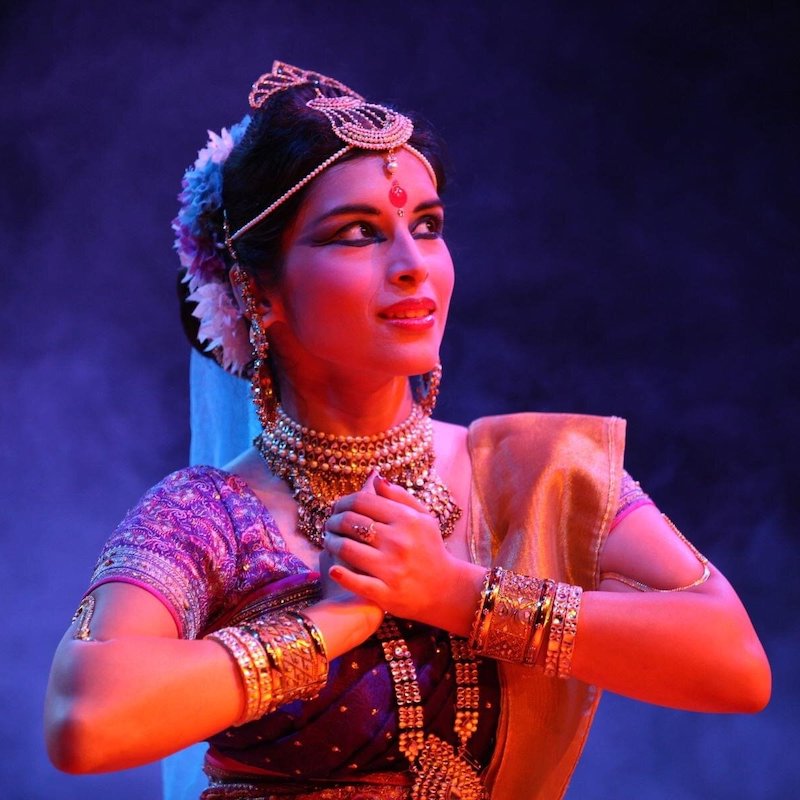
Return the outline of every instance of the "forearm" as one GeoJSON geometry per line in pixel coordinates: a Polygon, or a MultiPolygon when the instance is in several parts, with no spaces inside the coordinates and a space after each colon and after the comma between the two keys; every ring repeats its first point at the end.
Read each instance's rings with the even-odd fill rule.
{"type": "Polygon", "coordinates": [[[99,772],[125,768],[147,763],[205,738],[233,724],[243,711],[243,690],[235,663],[220,645],[211,641],[190,641],[158,637],[122,637],[117,639],[85,642],[65,638],[59,648],[50,678],[46,703],[45,726],[49,753],[55,765],[68,772],[99,772]]]}
{"type": "Polygon", "coordinates": [[[749,712],[761,710],[768,700],[771,680],[767,660],[745,612],[722,576],[712,571],[712,577],[702,589],[683,592],[655,593],[595,591],[584,592],[572,660],[572,675],[581,680],[627,696],[653,703],[690,710],[717,712],[749,712]]]}
{"type": "Polygon", "coordinates": [[[329,661],[355,648],[375,632],[383,618],[383,613],[378,607],[357,597],[346,600],[323,600],[305,609],[302,613],[317,626],[325,643],[326,654],[329,661]]]}
{"type": "MultiPolygon", "coordinates": [[[[78,641],[69,633],[59,647],[51,676],[46,707],[46,733],[52,761],[67,772],[98,772],[145,764],[208,737],[240,721],[246,705],[247,688],[236,660],[220,642],[207,640],[190,641],[158,636],[122,636],[101,641],[78,641]]],[[[351,602],[325,600],[303,611],[322,635],[329,660],[355,647],[374,632],[383,614],[372,605],[355,599],[351,602]]]]}
{"type": "MultiPolygon", "coordinates": [[[[767,659],[744,609],[726,580],[712,568],[709,581],[690,591],[661,592],[615,591],[586,591],[582,593],[566,672],[579,680],[646,702],[690,710],[720,712],[750,712],[760,710],[768,701],[771,681],[767,659]]],[[[549,645],[559,652],[561,631],[554,638],[549,622],[567,609],[550,616],[533,612],[538,598],[546,595],[542,582],[522,576],[521,589],[511,573],[507,573],[498,586],[502,611],[488,610],[487,629],[490,633],[472,640],[484,656],[508,658],[517,649],[519,658],[533,669],[543,668],[549,645]],[[534,624],[545,619],[542,638],[534,636],[534,624]],[[539,641],[538,650],[530,644],[539,641]]],[[[432,623],[463,636],[472,632],[477,610],[492,609],[485,604],[489,584],[480,585],[487,570],[460,562],[454,584],[460,587],[434,606],[432,623]]]]}

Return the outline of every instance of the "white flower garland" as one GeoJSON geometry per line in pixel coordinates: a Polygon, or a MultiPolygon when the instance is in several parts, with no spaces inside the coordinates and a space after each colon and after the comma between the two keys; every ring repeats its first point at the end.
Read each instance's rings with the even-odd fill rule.
{"type": "Polygon", "coordinates": [[[222,166],[235,145],[240,142],[251,119],[247,116],[229,130],[224,127],[219,135],[209,130],[209,139],[192,166],[184,173],[179,199],[181,207],[171,226],[176,236],[174,245],[185,273],[183,280],[189,287],[188,301],[197,303],[192,313],[200,322],[198,337],[207,352],[212,352],[222,367],[233,374],[242,376],[252,356],[247,323],[233,295],[223,254],[224,245],[220,238],[222,232],[220,214],[222,203],[222,166]]]}

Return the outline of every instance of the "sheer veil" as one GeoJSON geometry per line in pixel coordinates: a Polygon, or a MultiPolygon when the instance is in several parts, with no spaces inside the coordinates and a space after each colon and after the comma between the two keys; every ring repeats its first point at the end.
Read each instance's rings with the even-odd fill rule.
{"type": "MultiPolygon", "coordinates": [[[[248,381],[234,377],[222,369],[212,360],[192,350],[190,364],[190,465],[204,464],[222,467],[249,446],[260,429],[250,398],[248,381]]],[[[162,760],[163,800],[196,800],[207,785],[207,780],[202,770],[203,758],[206,748],[205,743],[199,743],[162,760]]]]}

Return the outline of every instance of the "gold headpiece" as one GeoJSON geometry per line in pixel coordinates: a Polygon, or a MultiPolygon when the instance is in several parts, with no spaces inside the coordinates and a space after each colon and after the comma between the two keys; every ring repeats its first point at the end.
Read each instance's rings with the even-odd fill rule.
{"type": "Polygon", "coordinates": [[[254,227],[332,164],[354,148],[387,152],[386,170],[392,172],[396,166],[392,151],[402,147],[417,157],[426,169],[435,188],[437,184],[436,172],[424,154],[407,143],[413,132],[413,123],[408,117],[384,106],[368,103],[363,97],[335,79],[275,60],[271,72],[263,75],[254,83],[249,96],[250,105],[255,110],[261,109],[272,95],[291,87],[310,84],[317,87],[317,96],[308,101],[307,107],[325,115],[330,122],[332,131],[346,145],[324,161],[251,220],[232,233],[228,232],[227,219],[225,223],[225,244],[232,258],[237,260],[233,242],[254,227]],[[343,94],[335,97],[327,97],[320,91],[319,86],[331,87],[343,94]]]}
{"type": "Polygon", "coordinates": [[[336,80],[312,71],[305,70],[276,60],[273,63],[271,71],[259,77],[253,85],[249,97],[249,104],[253,110],[261,109],[271,96],[281,91],[292,87],[306,84],[327,86],[335,89],[348,96],[361,100],[365,99],[347,86],[336,80]]]}

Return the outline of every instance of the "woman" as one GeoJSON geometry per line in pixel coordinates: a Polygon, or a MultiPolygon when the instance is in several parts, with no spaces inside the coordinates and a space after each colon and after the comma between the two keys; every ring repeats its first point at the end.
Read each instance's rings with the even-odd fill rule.
{"type": "Polygon", "coordinates": [[[128,515],[101,553],[89,590],[55,657],[47,701],[47,737],[52,760],[68,772],[94,772],[145,763],[208,739],[206,798],[555,798],[563,795],[589,729],[601,688],[671,707],[712,711],[757,711],[768,702],[770,669],[745,611],[725,578],[684,539],[622,468],[624,423],[613,418],[528,414],[479,420],[467,429],[430,420],[438,385],[438,354],[453,283],[453,265],[442,236],[444,174],[434,138],[422,123],[364,99],[334,79],[276,62],[249,95],[253,116],[211,140],[185,178],[175,230],[197,338],[228,372],[249,375],[262,432],[254,445],[222,470],[203,465],[174,473],[149,492],[128,515]]]}

